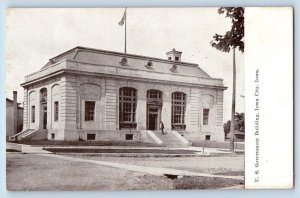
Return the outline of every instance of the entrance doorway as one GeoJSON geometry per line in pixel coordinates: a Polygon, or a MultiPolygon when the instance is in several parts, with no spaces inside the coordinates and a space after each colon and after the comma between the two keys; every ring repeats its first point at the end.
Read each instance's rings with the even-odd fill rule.
{"type": "Polygon", "coordinates": [[[47,104],[44,104],[42,108],[43,108],[42,110],[43,112],[42,111],[43,119],[43,129],[46,129],[47,127],[47,104]]]}
{"type": "Polygon", "coordinates": [[[147,93],[147,130],[159,130],[159,127],[161,119],[162,98],[162,92],[158,90],[148,90],[147,93]]]}
{"type": "Polygon", "coordinates": [[[159,126],[161,119],[161,108],[160,106],[148,105],[147,112],[147,130],[159,130],[159,126]]]}
{"type": "Polygon", "coordinates": [[[43,129],[47,129],[47,90],[48,89],[45,88],[41,89],[40,94],[40,108],[41,106],[40,111],[40,125],[42,128],[43,129]]]}

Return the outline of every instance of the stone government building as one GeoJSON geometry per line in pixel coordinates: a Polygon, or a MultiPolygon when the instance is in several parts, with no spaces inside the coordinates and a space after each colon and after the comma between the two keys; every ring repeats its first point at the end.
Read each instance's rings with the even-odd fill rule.
{"type": "Polygon", "coordinates": [[[67,140],[77,140],[81,138],[85,140],[113,140],[117,141],[128,140],[158,143],[162,143],[158,134],[160,121],[164,122],[165,130],[181,141],[194,139],[201,140],[224,141],[223,122],[223,91],[227,88],[223,86],[223,80],[211,77],[196,64],[181,62],[181,52],[174,50],[166,53],[168,59],[163,59],[81,47],[76,47],[50,59],[48,63],[38,71],[25,77],[25,81],[22,85],[24,89],[24,126],[23,131],[14,137],[21,139],[25,138],[40,139],[67,140]]]}

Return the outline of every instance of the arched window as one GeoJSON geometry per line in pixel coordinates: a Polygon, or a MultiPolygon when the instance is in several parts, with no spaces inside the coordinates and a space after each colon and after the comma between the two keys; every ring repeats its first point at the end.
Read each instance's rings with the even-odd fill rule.
{"type": "Polygon", "coordinates": [[[135,119],[136,111],[136,106],[137,102],[136,89],[128,87],[124,87],[119,89],[119,117],[120,129],[125,128],[136,128],[136,117],[135,119]]]}
{"type": "Polygon", "coordinates": [[[172,125],[172,129],[185,129],[185,118],[186,100],[186,96],[184,93],[178,92],[173,92],[172,95],[172,113],[171,111],[172,117],[171,123],[172,125]]]}

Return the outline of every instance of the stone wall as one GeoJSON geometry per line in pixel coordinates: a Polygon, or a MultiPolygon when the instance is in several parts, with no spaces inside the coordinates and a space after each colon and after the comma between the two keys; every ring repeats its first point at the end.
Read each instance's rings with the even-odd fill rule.
{"type": "MultiPolygon", "coordinates": [[[[69,90],[77,90],[77,95],[72,93],[71,96],[76,95],[78,99],[74,98],[71,100],[81,103],[74,107],[65,110],[73,113],[76,112],[81,114],[79,121],[81,124],[75,126],[75,122],[71,125],[66,125],[65,129],[67,133],[73,133],[72,131],[80,131],[81,136],[85,137],[87,132],[83,132],[92,130],[100,132],[103,134],[103,130],[110,131],[114,131],[119,129],[119,89],[123,87],[131,87],[137,89],[137,96],[136,119],[137,126],[136,130],[144,130],[148,127],[146,126],[147,98],[147,90],[153,89],[161,91],[163,94],[163,104],[161,114],[161,119],[164,123],[166,132],[171,130],[171,98],[172,92],[178,91],[186,94],[186,107],[185,118],[186,130],[181,132],[181,134],[191,136],[200,139],[205,139],[205,135],[210,135],[211,140],[216,141],[223,141],[224,137],[222,128],[223,124],[223,91],[219,91],[212,89],[207,89],[166,84],[156,83],[140,82],[132,80],[120,80],[108,78],[86,77],[83,76],[75,78],[75,76],[69,76],[65,78],[77,83],[77,89],[74,87],[74,83],[65,83],[73,88],[65,88],[69,90]],[[84,120],[84,106],[82,103],[86,100],[96,100],[95,120],[86,122],[84,120]],[[208,125],[203,125],[203,108],[209,109],[209,118],[208,125]],[[79,112],[76,108],[80,108],[79,112]]],[[[76,135],[67,135],[66,139],[77,139],[80,135],[76,132],[76,135]]]]}
{"type": "MultiPolygon", "coordinates": [[[[61,77],[54,77],[46,80],[42,82],[36,83],[28,87],[24,88],[24,108],[23,117],[24,115],[23,122],[23,130],[30,129],[42,129],[42,121],[41,116],[42,110],[40,101],[41,97],[40,90],[46,87],[47,91],[47,129],[64,129],[63,125],[64,119],[63,115],[64,104],[61,100],[61,77]],[[54,121],[54,104],[55,100],[59,102],[59,110],[58,121],[54,121]],[[35,108],[35,122],[32,122],[32,106],[36,107],[35,108]]],[[[64,138],[62,134],[57,134],[58,137],[61,136],[60,140],[64,138]]],[[[50,139],[50,136],[47,137],[50,139]]]]}

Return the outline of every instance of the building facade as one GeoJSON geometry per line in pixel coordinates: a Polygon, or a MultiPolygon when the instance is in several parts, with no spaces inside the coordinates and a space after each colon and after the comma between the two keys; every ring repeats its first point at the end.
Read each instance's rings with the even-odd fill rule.
{"type": "Polygon", "coordinates": [[[13,100],[6,98],[6,138],[8,139],[9,136],[12,136],[22,131],[23,127],[23,109],[17,101],[17,93],[15,90],[13,93],[13,100]]]}
{"type": "Polygon", "coordinates": [[[64,140],[76,140],[80,139],[89,140],[134,140],[138,141],[145,140],[145,131],[159,131],[160,122],[164,123],[165,131],[175,131],[188,139],[195,138],[201,140],[224,141],[223,122],[223,91],[227,88],[223,86],[223,80],[211,77],[196,64],[181,62],[181,52],[174,50],[166,53],[167,59],[162,59],[81,47],[76,47],[53,58],[40,70],[25,77],[24,90],[24,131],[31,130],[40,131],[47,139],[64,140]]]}

